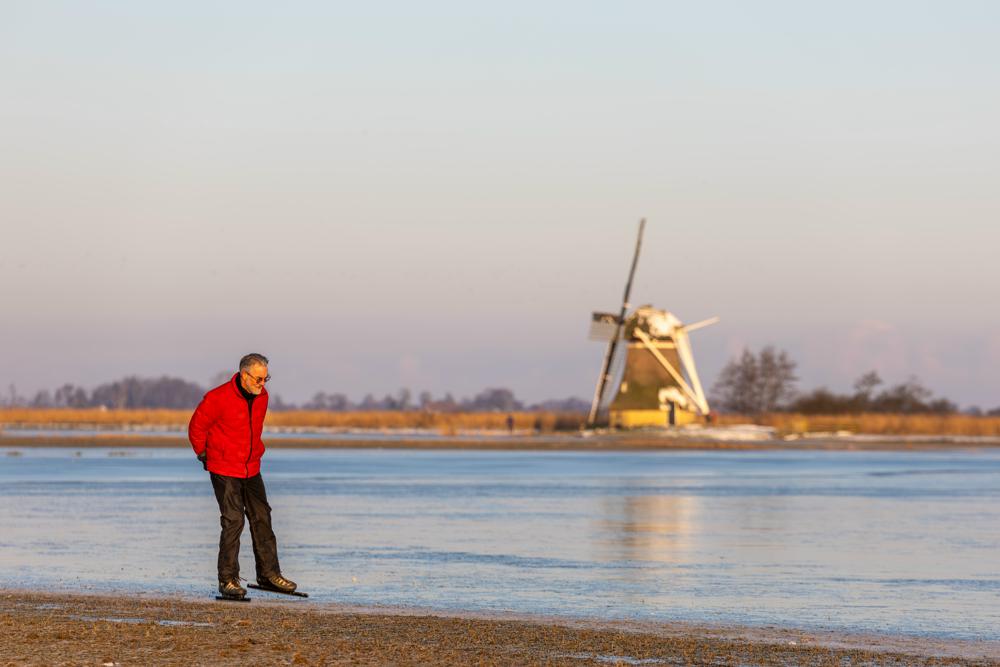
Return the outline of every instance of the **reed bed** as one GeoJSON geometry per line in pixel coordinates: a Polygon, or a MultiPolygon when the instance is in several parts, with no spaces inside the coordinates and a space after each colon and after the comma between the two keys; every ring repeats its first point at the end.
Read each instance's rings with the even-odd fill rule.
{"type": "MultiPolygon", "coordinates": [[[[789,413],[775,413],[757,417],[724,414],[718,416],[717,423],[721,425],[752,423],[773,427],[781,434],[847,431],[875,435],[933,435],[1000,436],[1000,417],[981,417],[957,414],[946,415],[865,413],[849,415],[808,415],[789,413]]],[[[354,411],[353,412],[299,411],[268,412],[267,423],[269,427],[392,430],[419,429],[433,430],[446,435],[471,431],[506,431],[508,412],[490,412],[354,411]]],[[[86,427],[118,426],[128,428],[148,426],[185,428],[191,415],[191,410],[126,410],[1,408],[0,427],[15,428],[19,426],[86,427]]],[[[530,431],[550,432],[579,430],[584,424],[586,416],[576,413],[533,412],[513,412],[514,429],[521,432],[530,431]]]]}
{"type": "Polygon", "coordinates": [[[752,423],[774,427],[780,435],[825,432],[848,431],[854,433],[880,435],[948,435],[971,436],[1000,436],[1000,417],[991,417],[954,414],[898,414],[868,413],[837,415],[808,415],[792,413],[774,413],[753,418],[737,415],[719,415],[718,423],[722,425],[752,423]]]}
{"type": "MultiPolygon", "coordinates": [[[[577,430],[584,424],[585,416],[576,413],[530,412],[447,413],[416,411],[360,411],[342,412],[300,411],[268,412],[266,424],[271,427],[394,430],[419,429],[435,430],[443,434],[452,434],[463,431],[490,430],[506,430],[508,413],[514,418],[514,430],[547,432],[577,430]]],[[[90,409],[8,409],[0,409],[0,427],[7,427],[51,425],[55,427],[87,427],[120,426],[124,427],[157,426],[186,427],[191,415],[191,410],[112,410],[90,409]]]]}
{"type": "Polygon", "coordinates": [[[574,413],[537,412],[474,412],[372,411],[331,412],[319,411],[289,411],[268,413],[268,426],[317,428],[406,429],[428,429],[450,434],[462,431],[487,430],[504,430],[508,428],[507,420],[508,414],[513,417],[513,428],[518,431],[533,430],[547,432],[577,430],[583,426],[585,416],[574,413]]]}
{"type": "Polygon", "coordinates": [[[186,425],[191,415],[191,411],[185,410],[155,409],[137,409],[110,410],[95,408],[0,408],[0,426],[14,427],[21,425],[70,425],[76,427],[121,425],[119,426],[166,425],[186,425]]]}

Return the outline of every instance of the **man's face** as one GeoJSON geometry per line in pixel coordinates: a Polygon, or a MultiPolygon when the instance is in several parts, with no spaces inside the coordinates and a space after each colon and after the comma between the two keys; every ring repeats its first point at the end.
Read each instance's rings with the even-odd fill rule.
{"type": "Polygon", "coordinates": [[[267,366],[262,364],[256,364],[245,370],[241,371],[241,381],[244,388],[251,393],[258,396],[262,391],[266,382],[270,379],[267,366]]]}

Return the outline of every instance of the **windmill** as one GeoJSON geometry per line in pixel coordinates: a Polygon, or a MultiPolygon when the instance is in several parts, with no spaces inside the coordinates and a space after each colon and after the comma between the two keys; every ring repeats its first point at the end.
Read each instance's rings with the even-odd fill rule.
{"type": "Polygon", "coordinates": [[[617,383],[614,396],[608,405],[609,424],[614,427],[662,426],[689,423],[708,416],[709,408],[695,365],[688,333],[719,321],[717,317],[686,325],[670,312],[645,305],[630,312],[629,298],[646,222],[641,219],[635,250],[619,313],[593,312],[590,338],[608,341],[588,419],[588,426],[593,426],[611,387],[617,383]]]}

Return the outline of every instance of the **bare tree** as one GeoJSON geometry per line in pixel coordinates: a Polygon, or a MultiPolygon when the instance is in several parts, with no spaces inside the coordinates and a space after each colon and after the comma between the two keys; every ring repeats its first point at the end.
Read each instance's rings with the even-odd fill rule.
{"type": "Polygon", "coordinates": [[[523,404],[517,400],[514,394],[511,390],[504,388],[487,388],[482,391],[472,398],[463,400],[461,408],[474,411],[504,411],[509,412],[523,409],[523,404]]]}
{"type": "Polygon", "coordinates": [[[956,406],[946,399],[942,399],[932,402],[932,391],[921,384],[916,377],[911,377],[907,381],[891,387],[880,393],[872,402],[872,407],[878,412],[901,413],[909,413],[932,412],[945,413],[955,411],[956,406]]]}
{"type": "Polygon", "coordinates": [[[854,384],[855,396],[859,405],[863,406],[867,406],[871,401],[875,388],[884,382],[876,371],[872,370],[861,376],[854,384]]]}
{"type": "Polygon", "coordinates": [[[766,346],[756,356],[746,347],[738,359],[731,360],[722,370],[712,390],[713,398],[723,410],[748,415],[757,415],[777,410],[794,396],[794,385],[798,378],[794,374],[795,364],[784,350],[778,351],[772,346],[766,346]]]}
{"type": "Polygon", "coordinates": [[[335,393],[317,392],[311,400],[302,405],[302,409],[309,410],[338,411],[345,411],[355,407],[351,403],[347,396],[341,393],[335,393]]]}
{"type": "Polygon", "coordinates": [[[397,392],[396,403],[396,409],[405,411],[411,408],[411,399],[412,395],[410,390],[407,388],[402,388],[397,392]]]}

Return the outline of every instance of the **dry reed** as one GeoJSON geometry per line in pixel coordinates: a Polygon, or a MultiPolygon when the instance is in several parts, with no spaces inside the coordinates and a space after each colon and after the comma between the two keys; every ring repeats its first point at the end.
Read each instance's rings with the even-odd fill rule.
{"type": "Polygon", "coordinates": [[[74,409],[70,408],[0,408],[0,425],[7,426],[49,424],[84,426],[126,425],[130,426],[147,425],[186,425],[191,415],[191,411],[162,409],[136,410],[108,410],[92,408],[74,409]]]}
{"type": "MultiPolygon", "coordinates": [[[[464,431],[507,429],[507,412],[447,413],[412,411],[360,411],[342,412],[320,411],[269,411],[266,423],[269,427],[296,428],[375,429],[380,430],[426,429],[448,434],[464,431]]],[[[132,410],[0,408],[0,425],[9,427],[48,425],[85,427],[116,426],[136,427],[141,426],[163,426],[186,427],[191,415],[190,410],[132,410]]],[[[514,430],[536,430],[548,432],[580,429],[585,417],[576,413],[532,412],[513,412],[514,430]]]]}
{"type": "MultiPolygon", "coordinates": [[[[811,415],[776,413],[754,418],[736,415],[720,415],[717,422],[722,425],[753,423],[774,427],[779,434],[846,431],[879,435],[935,435],[1000,436],[1000,417],[980,417],[956,414],[947,415],[866,413],[850,415],[811,415]]],[[[318,411],[270,411],[267,418],[267,425],[272,427],[394,430],[403,429],[429,429],[448,435],[463,431],[489,430],[498,431],[507,429],[507,412],[448,413],[409,411],[360,411],[340,412],[318,411]]],[[[0,427],[51,425],[73,427],[121,426],[126,427],[157,426],[186,427],[191,414],[190,410],[125,410],[1,408],[0,427]]],[[[513,412],[514,428],[519,431],[539,430],[543,432],[572,431],[582,427],[586,417],[578,413],[528,412],[513,412]]]]}
{"type": "Polygon", "coordinates": [[[868,413],[837,415],[809,415],[790,413],[774,413],[755,418],[736,415],[720,415],[718,423],[728,425],[748,422],[773,427],[782,435],[795,433],[848,431],[854,433],[881,435],[950,435],[973,436],[1000,436],[1000,417],[982,417],[958,414],[898,414],[868,413]]]}

